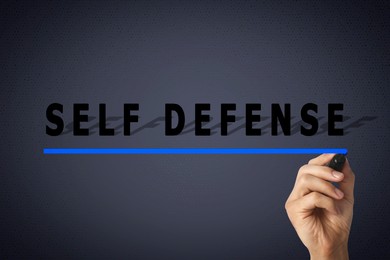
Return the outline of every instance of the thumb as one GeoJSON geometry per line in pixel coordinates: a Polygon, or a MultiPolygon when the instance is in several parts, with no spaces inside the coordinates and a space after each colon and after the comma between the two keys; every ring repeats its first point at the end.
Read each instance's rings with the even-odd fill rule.
{"type": "Polygon", "coordinates": [[[354,190],[355,176],[350,166],[348,159],[346,159],[346,161],[344,164],[342,171],[344,174],[344,178],[339,184],[339,188],[343,191],[345,195],[345,199],[353,203],[354,199],[354,193],[353,195],[354,190]]]}

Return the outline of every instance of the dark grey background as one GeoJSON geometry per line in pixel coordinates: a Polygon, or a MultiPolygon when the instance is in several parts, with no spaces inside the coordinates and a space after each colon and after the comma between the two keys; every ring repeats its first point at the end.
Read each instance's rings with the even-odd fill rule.
{"type": "Polygon", "coordinates": [[[351,259],[383,259],[389,256],[389,143],[389,110],[387,100],[389,96],[389,3],[385,1],[350,2],[308,1],[288,2],[220,1],[145,1],[50,3],[31,1],[2,1],[0,5],[1,116],[0,213],[0,258],[56,258],[249,259],[281,259],[308,258],[307,251],[298,239],[285,214],[284,203],[293,185],[297,169],[310,159],[312,155],[82,155],[42,155],[43,147],[344,147],[349,149],[349,159],[356,174],[356,203],[350,243],[351,259]],[[345,127],[364,116],[376,117],[360,125],[355,123],[343,137],[330,137],[326,134],[303,138],[299,133],[291,136],[270,136],[269,131],[260,137],[247,137],[242,129],[226,137],[221,137],[218,131],[212,137],[195,137],[193,132],[175,137],[165,137],[163,125],[143,130],[132,136],[99,137],[96,133],[88,137],[75,137],[70,134],[52,138],[45,134],[47,105],[54,102],[64,103],[66,123],[71,123],[72,103],[85,102],[91,105],[90,116],[97,116],[98,103],[106,103],[109,116],[121,116],[122,103],[135,102],[140,104],[140,126],[164,114],[164,104],[170,102],[179,103],[185,108],[188,122],[192,121],[195,102],[211,103],[214,120],[210,125],[218,124],[219,103],[237,103],[237,116],[244,116],[244,105],[251,102],[263,104],[262,117],[270,116],[270,103],[292,103],[292,114],[298,117],[301,106],[307,102],[318,103],[320,116],[326,116],[327,103],[344,103],[345,127]]]}

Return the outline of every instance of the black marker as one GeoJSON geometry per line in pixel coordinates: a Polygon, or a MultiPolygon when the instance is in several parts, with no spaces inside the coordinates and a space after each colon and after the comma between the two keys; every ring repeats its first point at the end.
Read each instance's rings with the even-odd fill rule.
{"type": "Polygon", "coordinates": [[[327,166],[337,171],[341,171],[343,167],[346,160],[346,158],[344,154],[336,154],[326,166],[327,166]]]}

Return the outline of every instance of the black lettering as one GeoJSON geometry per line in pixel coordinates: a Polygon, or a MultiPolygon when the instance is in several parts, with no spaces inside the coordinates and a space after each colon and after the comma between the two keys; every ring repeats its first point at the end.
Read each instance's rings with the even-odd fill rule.
{"type": "Polygon", "coordinates": [[[132,115],[131,112],[132,110],[137,111],[139,110],[139,104],[127,103],[125,104],[124,105],[124,116],[123,121],[124,119],[124,126],[123,124],[124,130],[123,129],[124,136],[129,136],[131,132],[130,122],[138,122],[139,116],[137,115],[132,115]]]}
{"type": "Polygon", "coordinates": [[[180,105],[171,103],[172,104],[165,104],[165,121],[166,119],[165,126],[165,135],[170,136],[179,135],[183,129],[185,124],[185,115],[184,111],[181,107],[180,105]],[[175,128],[172,127],[172,112],[175,111],[178,117],[178,121],[177,124],[175,128]]]}
{"type": "Polygon", "coordinates": [[[106,126],[107,122],[106,121],[106,105],[104,104],[99,104],[99,134],[102,136],[114,136],[115,134],[115,130],[111,128],[107,128],[106,126]]]}
{"type": "Polygon", "coordinates": [[[210,120],[210,115],[202,114],[202,111],[209,111],[210,109],[210,104],[195,104],[195,135],[198,136],[210,136],[210,132],[211,132],[209,128],[202,128],[204,122],[209,122],[210,120]]]}
{"type": "Polygon", "coordinates": [[[232,111],[236,110],[236,104],[221,104],[221,135],[223,136],[227,136],[228,134],[228,123],[231,122],[231,123],[235,122],[235,116],[233,115],[228,115],[228,111],[232,111]]]}
{"type": "Polygon", "coordinates": [[[284,134],[284,135],[288,136],[291,135],[291,105],[289,104],[285,104],[284,107],[284,114],[282,111],[279,104],[272,104],[271,110],[272,109],[271,121],[272,125],[271,127],[272,135],[278,135],[278,126],[277,122],[279,121],[281,127],[284,134]]]}
{"type": "Polygon", "coordinates": [[[301,134],[307,136],[312,136],[316,134],[318,130],[319,124],[318,125],[318,120],[316,117],[309,114],[309,111],[314,111],[316,114],[318,111],[318,107],[316,104],[312,103],[307,103],[302,107],[301,112],[301,117],[302,121],[312,126],[310,127],[312,128],[305,128],[302,124],[300,128],[301,130],[301,134]]]}
{"type": "Polygon", "coordinates": [[[81,128],[81,122],[88,122],[88,115],[82,114],[81,115],[81,111],[88,111],[89,109],[89,104],[85,103],[82,103],[78,104],[74,104],[73,109],[73,116],[74,120],[73,131],[74,136],[88,136],[89,134],[89,129],[87,128],[81,128]]]}
{"type": "Polygon", "coordinates": [[[57,136],[61,134],[64,128],[64,123],[61,117],[57,115],[54,114],[54,111],[59,111],[62,115],[63,111],[63,105],[58,103],[52,103],[47,107],[46,114],[47,120],[52,123],[56,125],[57,127],[53,129],[46,125],[46,134],[50,136],[57,136]]]}
{"type": "Polygon", "coordinates": [[[261,134],[261,129],[259,128],[253,128],[253,123],[256,122],[260,122],[261,120],[261,116],[259,115],[255,115],[254,116],[253,111],[260,111],[261,109],[261,104],[246,104],[246,135],[249,136],[260,136],[261,134]]]}
{"type": "Polygon", "coordinates": [[[343,136],[344,132],[343,133],[343,128],[336,128],[335,123],[338,122],[342,122],[343,120],[343,115],[341,114],[335,114],[336,111],[343,111],[343,104],[339,103],[334,103],[336,104],[328,104],[328,135],[331,136],[343,136]]]}

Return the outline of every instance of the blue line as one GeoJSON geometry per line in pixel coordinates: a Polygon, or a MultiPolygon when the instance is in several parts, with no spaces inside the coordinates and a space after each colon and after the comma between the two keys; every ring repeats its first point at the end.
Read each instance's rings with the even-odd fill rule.
{"type": "Polygon", "coordinates": [[[347,149],[343,148],[43,148],[43,154],[311,154],[336,153],[347,154],[347,149]]]}

